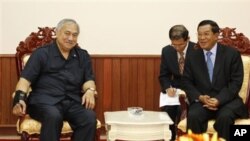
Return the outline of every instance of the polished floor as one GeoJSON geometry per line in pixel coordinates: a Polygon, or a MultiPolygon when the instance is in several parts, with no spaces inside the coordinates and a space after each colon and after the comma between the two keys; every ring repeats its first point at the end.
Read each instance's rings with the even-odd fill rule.
{"type": "MultiPolygon", "coordinates": [[[[20,141],[20,139],[21,141],[20,136],[1,136],[0,134],[0,141],[20,141]]],[[[60,141],[71,141],[68,139],[63,139],[60,141]]],[[[38,141],[38,139],[31,139],[31,141],[38,141]]]]}
{"type": "MultiPolygon", "coordinates": [[[[0,141],[20,141],[20,136],[13,136],[15,135],[11,136],[3,135],[0,134],[0,141]]],[[[99,138],[101,138],[101,141],[106,141],[106,136],[103,135],[99,138]]],[[[60,141],[71,141],[67,138],[63,139],[60,141]]],[[[38,141],[38,139],[31,139],[31,141],[38,141]]]]}

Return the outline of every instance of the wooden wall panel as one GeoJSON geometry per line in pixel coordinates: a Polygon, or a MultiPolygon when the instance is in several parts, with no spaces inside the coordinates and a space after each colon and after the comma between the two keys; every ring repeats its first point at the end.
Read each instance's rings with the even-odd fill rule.
{"type": "Polygon", "coordinates": [[[153,103],[154,105],[153,99],[153,97],[154,93],[153,95],[154,88],[153,81],[154,83],[153,79],[154,81],[154,74],[153,69],[154,71],[153,67],[154,69],[154,62],[153,64],[154,60],[152,59],[146,59],[146,75],[145,79],[146,83],[146,94],[145,92],[146,98],[145,100],[146,106],[145,108],[149,110],[153,110],[153,103]]]}
{"type": "MultiPolygon", "coordinates": [[[[159,98],[160,86],[158,80],[159,71],[160,65],[160,56],[140,55],[92,55],[93,70],[95,74],[96,78],[96,82],[97,88],[99,95],[96,102],[96,106],[95,110],[97,114],[97,116],[101,121],[104,125],[104,118],[103,113],[106,111],[110,111],[125,110],[131,106],[138,106],[142,107],[146,110],[150,110],[159,111],[159,98]]],[[[16,72],[16,64],[14,55],[0,56],[0,124],[0,132],[5,129],[9,129],[9,127],[14,127],[16,122],[16,117],[12,115],[11,111],[12,107],[12,100],[11,96],[15,88],[18,79],[16,72]]]]}
{"type": "Polygon", "coordinates": [[[121,97],[120,92],[121,94],[121,68],[122,70],[121,65],[121,63],[120,58],[116,58],[112,59],[112,68],[113,66],[112,73],[112,82],[115,82],[111,85],[113,85],[112,90],[112,97],[111,97],[113,102],[112,103],[112,107],[111,107],[112,109],[110,110],[115,111],[120,110],[121,97]]]}
{"type": "Polygon", "coordinates": [[[103,105],[104,98],[103,91],[104,83],[103,72],[104,68],[103,59],[101,58],[96,58],[98,59],[94,59],[94,63],[95,62],[93,65],[95,69],[94,70],[96,80],[96,84],[98,87],[98,91],[99,95],[97,100],[96,103],[96,107],[95,109],[97,113],[97,118],[102,117],[102,111],[103,111],[105,107],[103,105]]]}
{"type": "Polygon", "coordinates": [[[145,108],[146,102],[145,104],[146,94],[145,96],[146,92],[146,80],[145,82],[146,74],[146,70],[145,72],[146,68],[145,70],[146,66],[146,60],[141,58],[139,58],[138,61],[138,85],[137,83],[138,90],[137,94],[139,98],[138,103],[138,105],[144,108],[145,108]]]}
{"type": "Polygon", "coordinates": [[[153,77],[154,81],[153,79],[154,90],[153,94],[154,94],[153,100],[154,104],[152,105],[154,105],[153,109],[156,110],[154,109],[159,109],[159,100],[160,90],[161,90],[159,81],[158,77],[160,72],[160,66],[161,60],[159,58],[155,58],[157,59],[154,59],[154,79],[153,77]]]}
{"type": "Polygon", "coordinates": [[[101,99],[103,104],[103,111],[108,111],[106,110],[112,109],[112,60],[108,58],[106,59],[104,59],[103,63],[104,69],[102,70],[103,72],[103,90],[101,94],[102,96],[103,94],[103,98],[101,99]]]}
{"type": "MultiPolygon", "coordinates": [[[[137,93],[138,87],[137,85],[139,80],[137,79],[138,75],[138,70],[137,72],[138,68],[138,63],[137,59],[131,59],[129,63],[129,69],[130,67],[129,76],[129,80],[128,97],[128,106],[139,106],[137,101],[141,98],[138,95],[138,91],[137,93]]],[[[125,108],[127,108],[126,106],[125,108]]]]}
{"type": "Polygon", "coordinates": [[[129,105],[128,101],[129,99],[129,81],[130,83],[129,76],[130,71],[129,68],[129,59],[127,58],[123,58],[125,59],[121,59],[121,89],[120,93],[121,97],[120,108],[121,110],[125,110],[129,105]]]}
{"type": "Polygon", "coordinates": [[[3,107],[3,99],[4,101],[3,96],[3,91],[2,93],[3,87],[3,72],[2,68],[3,64],[2,66],[3,60],[2,62],[3,58],[0,58],[0,108],[1,106],[0,115],[0,124],[2,124],[2,120],[3,112],[2,107],[3,109],[2,105],[3,107]]]}
{"type": "Polygon", "coordinates": [[[12,111],[10,110],[12,107],[12,100],[11,102],[13,90],[15,89],[15,84],[17,81],[17,76],[15,59],[14,59],[11,57],[5,56],[7,57],[0,57],[0,108],[0,125],[5,124],[11,124],[17,119],[16,117],[12,115],[12,111]]]}

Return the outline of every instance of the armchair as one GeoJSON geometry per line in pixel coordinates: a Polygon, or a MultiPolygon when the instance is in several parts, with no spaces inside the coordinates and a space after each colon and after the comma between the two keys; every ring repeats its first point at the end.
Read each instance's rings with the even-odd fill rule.
{"type": "MultiPolygon", "coordinates": [[[[29,58],[30,54],[37,48],[45,44],[49,43],[53,40],[55,39],[55,28],[46,27],[42,28],[38,27],[39,31],[37,32],[32,32],[25,40],[20,42],[19,45],[16,50],[16,61],[18,77],[20,77],[21,72],[23,69],[25,64],[29,58]]],[[[23,141],[27,141],[31,139],[31,138],[38,137],[40,133],[41,125],[41,123],[33,119],[27,114],[23,117],[19,117],[19,118],[16,125],[18,134],[22,135],[21,136],[21,140],[23,141]]],[[[66,138],[71,137],[73,131],[72,130],[68,122],[64,121],[62,130],[61,135],[66,138]]],[[[99,128],[100,130],[101,124],[100,122],[97,118],[97,123],[96,127],[97,129],[96,136],[95,140],[98,141],[100,140],[100,133],[99,128]]]]}
{"type": "MultiPolygon", "coordinates": [[[[250,86],[250,80],[249,82],[250,76],[250,42],[248,38],[246,37],[241,33],[236,33],[235,30],[237,28],[231,28],[225,27],[227,28],[222,28],[220,31],[219,42],[223,44],[231,46],[239,50],[241,54],[243,62],[244,72],[244,78],[240,93],[239,93],[243,101],[248,109],[249,117],[248,119],[237,119],[234,124],[238,125],[245,124],[250,125],[250,98],[249,94],[250,86]]],[[[187,104],[185,95],[181,95],[179,98],[181,105],[182,110],[181,119],[178,125],[177,124],[178,132],[178,136],[180,136],[184,134],[186,134],[187,129],[186,128],[186,121],[187,123],[186,116],[188,108],[188,104],[187,104]]],[[[210,120],[208,123],[207,133],[211,135],[216,132],[214,128],[213,129],[214,120],[210,120]]]]}

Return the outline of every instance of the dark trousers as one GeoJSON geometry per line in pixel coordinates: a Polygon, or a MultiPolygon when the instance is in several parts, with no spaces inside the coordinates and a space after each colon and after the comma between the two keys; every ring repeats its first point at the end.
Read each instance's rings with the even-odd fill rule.
{"type": "Polygon", "coordinates": [[[94,111],[92,110],[85,109],[85,107],[79,103],[69,98],[63,100],[55,105],[37,104],[29,105],[29,109],[28,110],[31,117],[41,122],[42,128],[41,126],[40,141],[59,141],[60,139],[61,130],[63,125],[63,121],[66,120],[68,121],[73,130],[72,141],[94,141],[96,129],[96,115],[94,111]]]}
{"type": "Polygon", "coordinates": [[[218,136],[223,138],[229,141],[230,133],[230,125],[234,124],[234,120],[239,117],[240,116],[238,116],[225,106],[220,108],[219,110],[215,111],[208,110],[207,108],[204,108],[202,104],[198,102],[199,103],[194,103],[189,106],[189,108],[187,120],[187,129],[191,129],[192,131],[193,132],[198,134],[206,132],[208,120],[213,119],[215,119],[214,129],[218,132],[218,136]]]}
{"type": "Polygon", "coordinates": [[[180,113],[181,115],[181,110],[179,105],[173,105],[169,106],[166,106],[162,107],[162,111],[163,111],[167,112],[169,116],[174,123],[173,125],[170,125],[170,129],[172,134],[171,139],[171,141],[174,141],[176,139],[177,125],[179,123],[180,113]]]}

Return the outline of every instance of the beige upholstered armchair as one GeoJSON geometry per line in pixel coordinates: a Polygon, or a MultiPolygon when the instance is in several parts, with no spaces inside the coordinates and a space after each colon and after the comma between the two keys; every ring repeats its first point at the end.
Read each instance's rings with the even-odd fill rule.
{"type": "MultiPolygon", "coordinates": [[[[239,119],[235,121],[235,124],[238,125],[243,124],[250,125],[250,98],[249,94],[250,86],[250,80],[249,82],[250,76],[250,42],[248,38],[246,37],[241,33],[237,33],[235,32],[235,28],[229,28],[227,27],[220,30],[220,35],[219,42],[226,45],[229,45],[238,49],[242,55],[243,64],[244,68],[244,78],[241,90],[240,91],[240,95],[243,101],[247,107],[248,109],[249,114],[249,118],[247,119],[239,119]]],[[[185,99],[186,99],[185,95],[180,95],[180,100],[182,111],[181,119],[177,127],[178,127],[178,134],[179,136],[185,134],[187,130],[186,129],[186,121],[187,123],[186,117],[188,106],[185,99]]],[[[207,133],[211,135],[211,134],[215,133],[215,129],[213,128],[214,120],[210,120],[208,123],[207,133]]]]}
{"type": "MultiPolygon", "coordinates": [[[[45,44],[50,43],[54,38],[55,40],[55,33],[54,28],[46,27],[42,28],[39,28],[39,32],[32,32],[25,40],[20,42],[19,45],[16,50],[16,57],[17,67],[18,77],[20,77],[21,72],[24,67],[25,64],[29,58],[30,54],[37,48],[45,44]]],[[[21,140],[23,141],[27,141],[31,139],[31,138],[38,137],[40,133],[41,126],[40,122],[37,121],[33,119],[32,119],[28,114],[23,117],[20,117],[17,122],[16,127],[17,125],[17,131],[21,136],[21,140]]],[[[72,131],[72,130],[68,122],[64,121],[62,131],[62,137],[71,137],[72,131]]],[[[96,129],[97,127],[96,137],[96,141],[100,141],[100,133],[99,128],[100,130],[101,124],[100,122],[97,118],[97,124],[96,129]]]]}

